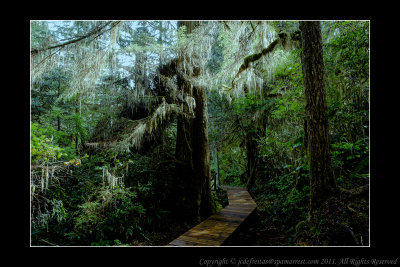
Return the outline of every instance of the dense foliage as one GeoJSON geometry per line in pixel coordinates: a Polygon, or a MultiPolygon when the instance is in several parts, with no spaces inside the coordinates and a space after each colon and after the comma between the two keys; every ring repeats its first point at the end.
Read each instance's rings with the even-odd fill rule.
{"type": "MultiPolygon", "coordinates": [[[[201,76],[189,79],[193,84],[207,88],[208,129],[211,163],[211,186],[223,184],[247,187],[258,204],[257,213],[261,228],[278,224],[287,239],[285,245],[303,245],[296,241],[296,226],[309,216],[310,188],[304,89],[301,56],[302,51],[295,42],[281,45],[269,54],[254,62],[238,76],[238,71],[247,56],[257,53],[272,43],[283,32],[290,34],[298,30],[297,22],[205,22],[199,31],[187,36],[177,29],[176,22],[164,21],[150,21],[117,23],[84,21],[60,22],[33,21],[31,27],[31,47],[38,50],[32,55],[31,113],[31,245],[166,245],[178,233],[192,227],[196,222],[188,220],[182,212],[185,206],[180,197],[185,191],[185,183],[176,172],[176,166],[182,163],[176,157],[178,115],[192,111],[195,107],[190,96],[180,95],[176,88],[175,58],[184,51],[193,56],[193,65],[204,70],[201,76]],[[54,49],[44,50],[55,44],[61,44],[56,59],[53,53],[54,49]],[[35,58],[37,52],[41,58],[35,58]]],[[[325,82],[334,178],[340,188],[350,191],[369,184],[369,21],[328,21],[321,23],[324,49],[325,82]]],[[[351,229],[362,245],[368,245],[368,224],[361,223],[351,229]]],[[[352,201],[352,209],[368,221],[368,199],[352,201]]],[[[219,191],[213,191],[212,198],[219,210],[224,202],[216,196],[219,191]]],[[[317,240],[324,232],[317,228],[312,234],[317,240]]]]}

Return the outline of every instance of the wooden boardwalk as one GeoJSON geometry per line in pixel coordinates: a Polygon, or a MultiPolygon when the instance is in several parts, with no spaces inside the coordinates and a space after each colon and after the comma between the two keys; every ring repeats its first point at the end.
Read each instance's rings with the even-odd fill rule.
{"type": "Polygon", "coordinates": [[[229,204],[224,208],[174,240],[167,245],[170,246],[220,246],[256,208],[256,204],[253,200],[248,192],[245,188],[235,187],[230,187],[224,186],[223,189],[227,190],[229,204]]]}

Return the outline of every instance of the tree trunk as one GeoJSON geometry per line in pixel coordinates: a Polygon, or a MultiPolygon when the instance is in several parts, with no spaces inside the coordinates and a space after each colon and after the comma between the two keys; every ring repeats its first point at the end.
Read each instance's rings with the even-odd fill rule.
{"type": "MultiPolygon", "coordinates": [[[[193,87],[188,81],[178,75],[178,85],[183,94],[194,97],[196,104],[194,112],[195,118],[186,118],[180,115],[178,116],[176,150],[176,158],[180,161],[184,162],[187,166],[177,166],[177,172],[184,180],[185,190],[183,200],[186,204],[187,214],[190,218],[199,221],[210,216],[215,210],[211,197],[211,188],[210,179],[211,177],[208,132],[207,97],[205,89],[193,87]]],[[[179,21],[177,27],[186,26],[186,34],[191,33],[194,28],[198,25],[198,22],[190,21],[179,21]]],[[[184,106],[184,111],[188,113],[188,107],[184,106]]],[[[182,62],[185,59],[181,58],[182,62]]]]}
{"type": "Polygon", "coordinates": [[[146,73],[146,56],[145,52],[139,52],[135,53],[135,85],[136,97],[140,97],[140,94],[144,94],[144,90],[146,89],[146,78],[147,80],[146,73]]]}
{"type": "MultiPolygon", "coordinates": [[[[78,123],[76,120],[75,126],[76,130],[75,137],[75,143],[76,151],[77,155],[80,155],[79,144],[79,129],[78,131],[79,127],[78,123]]],[[[78,114],[79,110],[77,105],[78,101],[76,103],[75,114],[78,114]]]]}
{"type": "Polygon", "coordinates": [[[320,22],[314,21],[309,22],[300,22],[302,53],[302,63],[306,103],[307,132],[308,136],[308,148],[310,159],[310,213],[313,214],[322,203],[333,194],[335,187],[331,163],[331,157],[328,127],[326,96],[324,85],[324,68],[322,48],[322,42],[320,22]]]}
{"type": "Polygon", "coordinates": [[[193,120],[193,147],[193,159],[195,174],[195,178],[198,184],[197,188],[198,194],[197,201],[200,201],[199,211],[197,212],[200,216],[200,218],[206,218],[213,213],[211,194],[211,186],[210,181],[211,177],[210,162],[209,139],[208,138],[208,123],[207,100],[207,96],[205,90],[202,88],[194,88],[194,97],[196,102],[195,117],[193,120]]]}
{"type": "Polygon", "coordinates": [[[220,182],[220,167],[219,163],[218,150],[216,150],[216,154],[217,166],[217,173],[215,181],[216,186],[215,187],[215,191],[217,188],[217,184],[218,186],[220,182]],[[218,184],[217,183],[218,180],[218,184]]]}
{"type": "Polygon", "coordinates": [[[255,132],[253,131],[249,131],[246,135],[246,144],[247,164],[247,171],[246,169],[247,177],[247,188],[251,188],[254,184],[255,183],[256,173],[258,154],[257,143],[255,139],[255,132]]]}
{"type": "MultiPolygon", "coordinates": [[[[163,25],[163,21],[159,21],[159,29],[158,27],[159,33],[158,42],[162,47],[163,43],[163,31],[164,33],[163,25]]],[[[159,67],[160,69],[163,64],[163,56],[161,51],[159,54],[159,67]]]]}
{"type": "MultiPolygon", "coordinates": [[[[58,83],[59,81],[58,86],[57,95],[57,99],[59,99],[61,92],[60,94],[61,86],[61,81],[59,78],[58,83]]],[[[57,131],[61,131],[61,127],[60,116],[57,116],[57,131]]]]}

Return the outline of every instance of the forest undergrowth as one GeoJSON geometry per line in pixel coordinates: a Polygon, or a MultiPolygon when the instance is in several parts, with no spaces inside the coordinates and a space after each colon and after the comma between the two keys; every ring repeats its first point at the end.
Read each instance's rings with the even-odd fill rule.
{"type": "Polygon", "coordinates": [[[228,246],[369,246],[369,21],[321,21],[326,100],[332,175],[335,182],[335,194],[325,200],[317,210],[310,209],[310,175],[309,130],[302,62],[302,51],[299,47],[299,26],[297,21],[225,22],[186,24],[193,32],[189,34],[170,21],[110,22],[75,21],[56,24],[34,21],[31,26],[32,62],[30,149],[31,155],[30,205],[31,209],[31,246],[163,246],[199,223],[200,216],[224,208],[228,203],[226,192],[219,187],[225,185],[246,187],[257,204],[257,209],[223,245],[228,246]],[[201,170],[209,181],[199,181],[194,170],[201,170]],[[56,58],[49,52],[63,48],[56,58]],[[204,135],[192,125],[203,125],[204,135]],[[201,139],[204,145],[199,148],[195,138],[201,139]],[[205,117],[196,120],[195,114],[205,117]]]}

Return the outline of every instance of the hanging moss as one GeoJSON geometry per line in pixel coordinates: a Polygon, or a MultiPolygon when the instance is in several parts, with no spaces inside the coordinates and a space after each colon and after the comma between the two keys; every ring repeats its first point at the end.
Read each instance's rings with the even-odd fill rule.
{"type": "MultiPolygon", "coordinates": [[[[285,49],[290,48],[293,43],[291,42],[294,41],[299,41],[300,39],[300,31],[297,31],[290,34],[290,35],[284,32],[282,32],[278,34],[278,38],[273,41],[267,48],[263,48],[260,53],[256,53],[248,56],[244,58],[244,62],[243,63],[240,67],[234,79],[235,80],[239,75],[241,73],[248,68],[251,62],[254,62],[265,56],[270,53],[275,49],[278,44],[281,44],[285,49]]],[[[233,86],[233,81],[232,83],[232,88],[233,86]]]]}

